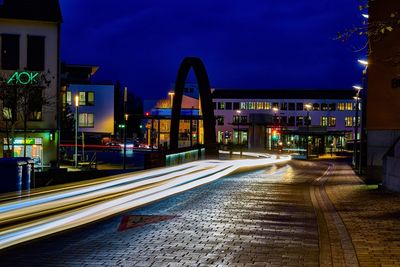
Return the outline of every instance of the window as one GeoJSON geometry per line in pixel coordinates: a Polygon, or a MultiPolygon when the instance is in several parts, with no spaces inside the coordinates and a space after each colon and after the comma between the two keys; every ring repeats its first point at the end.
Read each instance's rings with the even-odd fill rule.
{"type": "Polygon", "coordinates": [[[233,105],[233,110],[239,110],[240,108],[240,103],[238,102],[234,102],[233,105]]]}
{"type": "Polygon", "coordinates": [[[79,92],[79,105],[82,106],[93,106],[94,104],[94,92],[79,92]]]}
{"type": "Polygon", "coordinates": [[[353,117],[345,117],[345,126],[348,127],[352,127],[353,123],[352,124],[353,117]]]}
{"type": "Polygon", "coordinates": [[[224,125],[224,117],[222,116],[217,116],[216,120],[217,118],[217,125],[224,125]]]}
{"type": "Polygon", "coordinates": [[[299,110],[303,110],[304,108],[304,104],[302,103],[296,103],[296,109],[299,110]]]}
{"type": "Polygon", "coordinates": [[[16,100],[15,91],[10,88],[6,88],[3,92],[2,110],[3,120],[5,120],[16,121],[17,119],[16,100]]]}
{"type": "Polygon", "coordinates": [[[345,104],[343,103],[338,103],[337,106],[337,110],[342,111],[346,110],[345,109],[345,104]]]}
{"type": "Polygon", "coordinates": [[[328,126],[328,117],[324,116],[321,116],[320,121],[320,126],[328,126]]]}
{"type": "Polygon", "coordinates": [[[288,106],[287,107],[287,103],[281,103],[281,110],[287,110],[288,106]]]}
{"type": "Polygon", "coordinates": [[[280,116],[280,124],[282,125],[286,125],[287,121],[287,116],[280,116]]]}
{"type": "Polygon", "coordinates": [[[257,104],[256,109],[259,110],[263,110],[264,108],[264,102],[257,102],[257,104]]]}
{"type": "Polygon", "coordinates": [[[218,102],[218,106],[217,104],[218,110],[224,110],[225,108],[225,103],[223,102],[218,102]]]}
{"type": "Polygon", "coordinates": [[[279,103],[275,102],[273,103],[272,104],[272,108],[276,108],[279,109],[279,103]]]}
{"type": "Polygon", "coordinates": [[[233,124],[244,123],[242,124],[247,123],[247,116],[242,116],[236,115],[234,116],[233,117],[233,124]]]}
{"type": "Polygon", "coordinates": [[[347,103],[345,103],[345,109],[350,111],[353,110],[353,103],[349,102],[347,103]]]}
{"type": "Polygon", "coordinates": [[[288,119],[288,126],[294,126],[295,124],[296,117],[294,116],[289,116],[288,119]]]}
{"type": "Polygon", "coordinates": [[[324,111],[328,111],[328,105],[329,104],[323,103],[321,105],[321,110],[324,111]]]}
{"type": "Polygon", "coordinates": [[[94,127],[94,114],[92,113],[80,113],[79,116],[79,127],[94,127]]]}
{"type": "Polygon", "coordinates": [[[27,45],[27,70],[43,71],[45,68],[45,37],[41,36],[29,36],[28,34],[27,45]]]}
{"type": "Polygon", "coordinates": [[[295,110],[295,103],[288,103],[288,110],[295,110]]]}
{"type": "Polygon", "coordinates": [[[19,41],[20,36],[19,35],[7,34],[2,34],[2,39],[1,46],[2,44],[1,57],[1,61],[2,69],[9,70],[15,70],[19,69],[20,51],[20,43],[19,45],[20,39],[19,41]]]}
{"type": "Polygon", "coordinates": [[[330,105],[329,103],[329,110],[331,111],[335,111],[336,109],[336,104],[335,103],[331,103],[330,105]]]}
{"type": "Polygon", "coordinates": [[[266,110],[270,110],[271,108],[271,103],[269,102],[265,102],[264,105],[264,109],[266,110]]]}
{"type": "Polygon", "coordinates": [[[232,102],[226,102],[225,105],[225,109],[228,110],[232,110],[232,102]]]}
{"type": "Polygon", "coordinates": [[[89,106],[93,106],[95,102],[94,96],[94,92],[87,92],[87,103],[85,103],[89,106]]]}
{"type": "Polygon", "coordinates": [[[67,91],[66,94],[66,104],[71,105],[72,105],[72,93],[71,91],[67,91]]]}
{"type": "Polygon", "coordinates": [[[304,120],[303,116],[296,116],[296,125],[298,126],[302,126],[303,124],[303,120],[304,120]]]}
{"type": "Polygon", "coordinates": [[[320,105],[317,103],[315,103],[311,106],[313,106],[312,109],[313,107],[313,111],[319,111],[320,109],[320,105]]]}
{"type": "Polygon", "coordinates": [[[29,111],[27,120],[31,121],[41,121],[42,119],[42,110],[43,102],[42,89],[40,88],[31,88],[29,92],[29,100],[28,107],[29,111]]]}
{"type": "MultiPolygon", "coordinates": [[[[353,117],[353,126],[356,126],[356,117],[353,117]]],[[[358,128],[360,125],[360,119],[362,118],[358,117],[357,126],[358,128]]]]}
{"type": "Polygon", "coordinates": [[[336,118],[334,117],[329,117],[328,120],[328,126],[331,127],[335,127],[336,125],[336,118]]]}

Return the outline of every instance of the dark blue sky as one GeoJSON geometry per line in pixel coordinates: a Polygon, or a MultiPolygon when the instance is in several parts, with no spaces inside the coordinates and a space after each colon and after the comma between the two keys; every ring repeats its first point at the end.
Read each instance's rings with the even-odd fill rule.
{"type": "Polygon", "coordinates": [[[175,79],[181,60],[186,56],[196,56],[202,58],[206,66],[212,87],[219,88],[349,88],[360,80],[361,70],[356,61],[362,54],[353,52],[351,45],[334,40],[337,32],[360,22],[360,17],[356,0],[248,0],[244,1],[226,0],[147,0],[143,1],[131,0],[108,1],[102,0],[61,0],[64,22],[62,28],[62,58],[69,63],[84,64],[96,64],[101,67],[97,75],[97,80],[119,80],[137,94],[145,98],[157,98],[165,96],[175,79]]]}

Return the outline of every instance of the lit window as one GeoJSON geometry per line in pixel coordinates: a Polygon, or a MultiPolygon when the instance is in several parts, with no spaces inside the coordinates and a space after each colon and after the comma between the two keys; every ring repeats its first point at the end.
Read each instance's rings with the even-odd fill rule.
{"type": "MultiPolygon", "coordinates": [[[[356,117],[353,117],[353,126],[355,126],[356,124],[356,117]]],[[[360,125],[360,117],[358,117],[357,126],[359,127],[360,125]]]]}
{"type": "Polygon", "coordinates": [[[3,107],[3,120],[11,120],[12,118],[12,117],[13,111],[12,113],[12,108],[8,107],[3,107]]]}
{"type": "Polygon", "coordinates": [[[324,111],[328,111],[328,105],[329,104],[323,103],[321,105],[321,110],[324,111]]]}
{"type": "Polygon", "coordinates": [[[345,104],[343,103],[338,103],[337,106],[337,110],[342,111],[346,110],[345,109],[345,104]]]}
{"type": "Polygon", "coordinates": [[[329,117],[328,120],[329,118],[328,125],[330,127],[336,127],[336,118],[334,117],[329,117]]]}
{"type": "Polygon", "coordinates": [[[66,104],[71,105],[72,105],[72,93],[71,91],[67,91],[66,94],[66,104]]]}
{"type": "Polygon", "coordinates": [[[79,116],[79,127],[94,127],[94,114],[92,113],[80,113],[79,116]]]}
{"type": "Polygon", "coordinates": [[[86,92],[79,92],[79,105],[81,106],[85,106],[86,104],[86,92]]]}
{"type": "Polygon", "coordinates": [[[93,106],[95,102],[94,92],[87,92],[87,102],[86,104],[90,106],[93,106]]]}
{"type": "Polygon", "coordinates": [[[353,117],[345,117],[345,126],[348,127],[352,127],[353,125],[353,117]]]}
{"type": "Polygon", "coordinates": [[[261,110],[264,109],[264,102],[257,102],[257,107],[256,108],[257,110],[261,110]]]}
{"type": "Polygon", "coordinates": [[[345,107],[347,107],[345,109],[350,111],[353,110],[353,103],[349,102],[350,103],[346,103],[345,107]]]}
{"type": "Polygon", "coordinates": [[[264,109],[266,110],[270,110],[271,108],[271,103],[269,102],[265,102],[264,105],[264,109]]]}
{"type": "Polygon", "coordinates": [[[324,116],[321,116],[320,121],[320,125],[323,126],[328,126],[328,117],[324,116]]]}
{"type": "Polygon", "coordinates": [[[319,111],[320,109],[320,105],[318,103],[314,103],[313,106],[313,111],[319,111]]]}

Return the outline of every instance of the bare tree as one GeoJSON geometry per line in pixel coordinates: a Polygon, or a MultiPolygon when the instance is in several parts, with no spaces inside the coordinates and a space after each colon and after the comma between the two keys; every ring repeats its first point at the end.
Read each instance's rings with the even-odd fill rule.
{"type": "Polygon", "coordinates": [[[24,136],[23,142],[24,148],[24,158],[26,155],[27,135],[28,127],[28,121],[33,120],[41,120],[44,106],[50,106],[55,100],[53,96],[46,95],[46,89],[50,87],[51,81],[54,77],[49,78],[50,74],[49,72],[16,72],[7,78],[3,77],[2,76],[0,84],[0,100],[2,103],[2,115],[4,123],[6,135],[7,147],[8,150],[7,155],[12,157],[14,154],[14,147],[15,131],[18,125],[18,119],[21,119],[23,125],[22,128],[24,136]]]}

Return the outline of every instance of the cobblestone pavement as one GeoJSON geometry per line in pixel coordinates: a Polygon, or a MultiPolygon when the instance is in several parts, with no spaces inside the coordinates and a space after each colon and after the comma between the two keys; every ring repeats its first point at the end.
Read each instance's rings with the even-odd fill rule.
{"type": "Polygon", "coordinates": [[[364,185],[344,163],[324,161],[315,162],[295,161],[288,165],[271,167],[261,170],[233,175],[204,186],[127,213],[124,215],[161,215],[168,219],[118,232],[122,215],[77,230],[26,244],[0,252],[0,266],[205,266],[400,266],[400,230],[399,223],[400,208],[399,195],[389,193],[364,185]]]}

